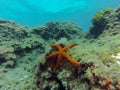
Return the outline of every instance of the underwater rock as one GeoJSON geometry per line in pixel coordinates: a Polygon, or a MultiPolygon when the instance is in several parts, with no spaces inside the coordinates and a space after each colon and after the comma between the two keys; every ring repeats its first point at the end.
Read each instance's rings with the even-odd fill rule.
{"type": "Polygon", "coordinates": [[[5,45],[9,47],[13,47],[15,51],[21,51],[27,49],[25,48],[34,49],[37,47],[41,47],[40,43],[41,44],[45,42],[44,41],[40,36],[33,34],[32,33],[32,29],[29,29],[31,28],[21,26],[15,22],[8,20],[4,20],[0,19],[0,42],[1,40],[0,45],[5,45]]]}
{"type": "Polygon", "coordinates": [[[23,55],[24,55],[29,52],[33,50],[34,50],[38,49],[39,53],[41,53],[45,51],[44,48],[45,50],[45,43],[43,39],[39,36],[31,33],[32,29],[28,28],[29,27],[24,27],[20,25],[13,21],[0,19],[0,64],[4,65],[5,66],[9,67],[16,64],[13,64],[16,62],[18,58],[16,57],[23,55]],[[13,51],[10,51],[11,50],[13,51]],[[7,62],[8,61],[10,62],[7,62]],[[11,65],[8,65],[9,64],[11,65]]]}
{"type": "Polygon", "coordinates": [[[119,33],[120,31],[119,32],[120,24],[120,8],[116,9],[117,10],[113,10],[109,8],[108,9],[102,10],[97,13],[94,17],[92,21],[93,25],[93,27],[92,25],[87,36],[87,38],[94,37],[92,38],[96,38],[103,34],[105,33],[103,32],[107,33],[106,32],[113,35],[119,33]]]}
{"type": "Polygon", "coordinates": [[[107,22],[105,18],[107,16],[114,11],[113,10],[112,8],[108,8],[103,10],[102,10],[96,13],[97,14],[93,17],[92,22],[93,25],[91,26],[89,31],[89,35],[91,35],[91,37],[97,38],[104,30],[106,27],[107,22]]]}
{"type": "Polygon", "coordinates": [[[23,38],[28,37],[28,33],[26,32],[31,31],[27,28],[29,27],[25,27],[21,26],[18,24],[14,22],[13,21],[0,19],[0,39],[1,37],[0,41],[7,41],[15,39],[21,40],[19,39],[23,38]]]}
{"type": "Polygon", "coordinates": [[[43,26],[38,27],[33,29],[33,33],[34,33],[41,36],[44,40],[48,40],[52,39],[59,40],[60,38],[64,38],[64,37],[68,39],[71,39],[76,37],[80,37],[82,32],[82,29],[75,24],[76,23],[70,22],[51,22],[47,23],[43,26]]]}
{"type": "Polygon", "coordinates": [[[5,67],[11,66],[11,67],[14,66],[15,60],[16,60],[17,56],[14,54],[14,48],[13,47],[0,46],[0,66],[1,64],[5,67]],[[2,64],[3,63],[3,64],[2,64]]]}

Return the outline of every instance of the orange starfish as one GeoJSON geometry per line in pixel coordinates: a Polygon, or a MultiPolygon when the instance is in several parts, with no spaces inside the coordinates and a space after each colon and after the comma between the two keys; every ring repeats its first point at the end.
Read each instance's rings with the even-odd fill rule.
{"type": "Polygon", "coordinates": [[[46,59],[49,59],[57,56],[57,62],[54,68],[53,67],[53,71],[56,71],[58,67],[59,67],[61,63],[63,58],[64,58],[70,62],[70,63],[74,64],[74,65],[79,67],[80,66],[80,62],[78,62],[75,60],[65,52],[70,48],[74,47],[75,46],[79,44],[73,44],[66,46],[62,48],[63,47],[59,44],[51,44],[51,47],[58,49],[58,51],[56,52],[51,53],[50,55],[46,56],[46,59]]]}

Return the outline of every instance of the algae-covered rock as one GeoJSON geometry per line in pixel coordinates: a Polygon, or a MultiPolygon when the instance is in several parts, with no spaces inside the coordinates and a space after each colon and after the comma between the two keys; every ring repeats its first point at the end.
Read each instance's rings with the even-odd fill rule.
{"type": "Polygon", "coordinates": [[[93,38],[101,37],[104,35],[105,36],[109,36],[107,35],[113,36],[119,33],[120,32],[119,27],[120,29],[120,17],[119,19],[120,15],[120,8],[116,9],[117,10],[113,10],[110,8],[103,10],[99,12],[93,17],[92,21],[93,25],[91,26],[89,30],[88,37],[95,37],[93,38]],[[100,36],[101,34],[102,36],[100,36]]]}
{"type": "Polygon", "coordinates": [[[0,64],[2,64],[2,62],[5,67],[8,66],[13,66],[15,62],[15,60],[17,57],[14,53],[14,48],[13,47],[1,46],[0,47],[0,64]]]}
{"type": "Polygon", "coordinates": [[[0,19],[0,59],[1,59],[0,61],[2,65],[9,67],[9,65],[14,65],[18,62],[17,60],[17,56],[20,57],[23,55],[24,55],[28,52],[32,51],[33,50],[40,49],[37,51],[41,53],[44,52],[45,43],[43,39],[39,36],[32,33],[32,29],[28,28],[29,27],[24,27],[20,25],[13,21],[0,19]]]}
{"type": "Polygon", "coordinates": [[[0,38],[1,43],[3,41],[9,41],[13,39],[17,39],[20,40],[22,38],[28,37],[29,35],[28,31],[29,33],[30,31],[31,30],[27,27],[20,26],[20,25],[13,21],[0,19],[0,36],[1,40],[0,38]]]}
{"type": "Polygon", "coordinates": [[[35,34],[34,36],[32,36],[28,38],[22,39],[21,42],[20,46],[21,50],[26,50],[30,51],[28,50],[38,49],[38,48],[42,51],[40,52],[44,52],[45,47],[44,49],[44,47],[45,43],[43,39],[39,37],[38,38],[35,34]]]}
{"type": "Polygon", "coordinates": [[[109,15],[112,11],[113,13],[113,9],[112,8],[109,8],[102,10],[97,13],[93,18],[92,21],[93,25],[98,25],[103,23],[105,15],[109,15]]]}
{"type": "Polygon", "coordinates": [[[92,37],[96,38],[97,37],[101,34],[106,26],[107,22],[105,18],[107,16],[114,11],[113,10],[112,8],[108,8],[103,10],[102,10],[96,13],[97,14],[93,17],[92,22],[93,25],[91,26],[89,32],[91,36],[92,34],[92,37]]]}
{"type": "Polygon", "coordinates": [[[81,28],[76,25],[75,23],[71,22],[50,22],[48,23],[47,23],[43,26],[38,27],[33,29],[33,33],[37,33],[36,34],[41,36],[43,39],[48,40],[52,39],[59,40],[59,39],[64,37],[68,39],[70,39],[74,38],[79,35],[79,38],[82,32],[81,28]]]}

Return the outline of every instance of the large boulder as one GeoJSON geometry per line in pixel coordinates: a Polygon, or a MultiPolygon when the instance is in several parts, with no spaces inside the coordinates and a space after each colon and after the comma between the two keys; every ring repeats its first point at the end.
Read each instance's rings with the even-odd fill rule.
{"type": "Polygon", "coordinates": [[[113,12],[113,9],[112,8],[108,8],[103,10],[102,10],[96,13],[97,14],[93,17],[92,22],[92,26],[91,26],[89,31],[89,35],[95,38],[97,38],[101,33],[102,35],[102,33],[106,27],[106,26],[108,22],[106,19],[106,17],[109,17],[109,14],[113,12]]]}
{"type": "Polygon", "coordinates": [[[59,39],[64,37],[68,39],[75,38],[76,36],[80,36],[80,35],[82,31],[83,30],[74,23],[72,22],[49,22],[47,23],[43,26],[38,27],[33,29],[33,33],[34,33],[41,36],[44,40],[48,40],[52,39],[59,40],[59,39]]]}

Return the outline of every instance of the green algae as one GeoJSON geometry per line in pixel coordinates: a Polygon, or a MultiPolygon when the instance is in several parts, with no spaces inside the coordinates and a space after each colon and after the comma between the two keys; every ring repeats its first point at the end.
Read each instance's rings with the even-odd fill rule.
{"type": "Polygon", "coordinates": [[[114,11],[113,10],[112,8],[108,8],[103,10],[102,10],[96,13],[96,16],[95,14],[92,20],[93,25],[97,25],[102,23],[104,20],[105,15],[109,14],[114,11]]]}
{"type": "Polygon", "coordinates": [[[109,15],[109,14],[113,12],[113,9],[112,8],[109,8],[102,10],[96,13],[94,16],[92,20],[92,25],[89,30],[89,32],[92,36],[93,37],[95,38],[99,36],[97,35],[100,35],[103,31],[106,26],[107,21],[106,21],[105,17],[109,15]]]}

